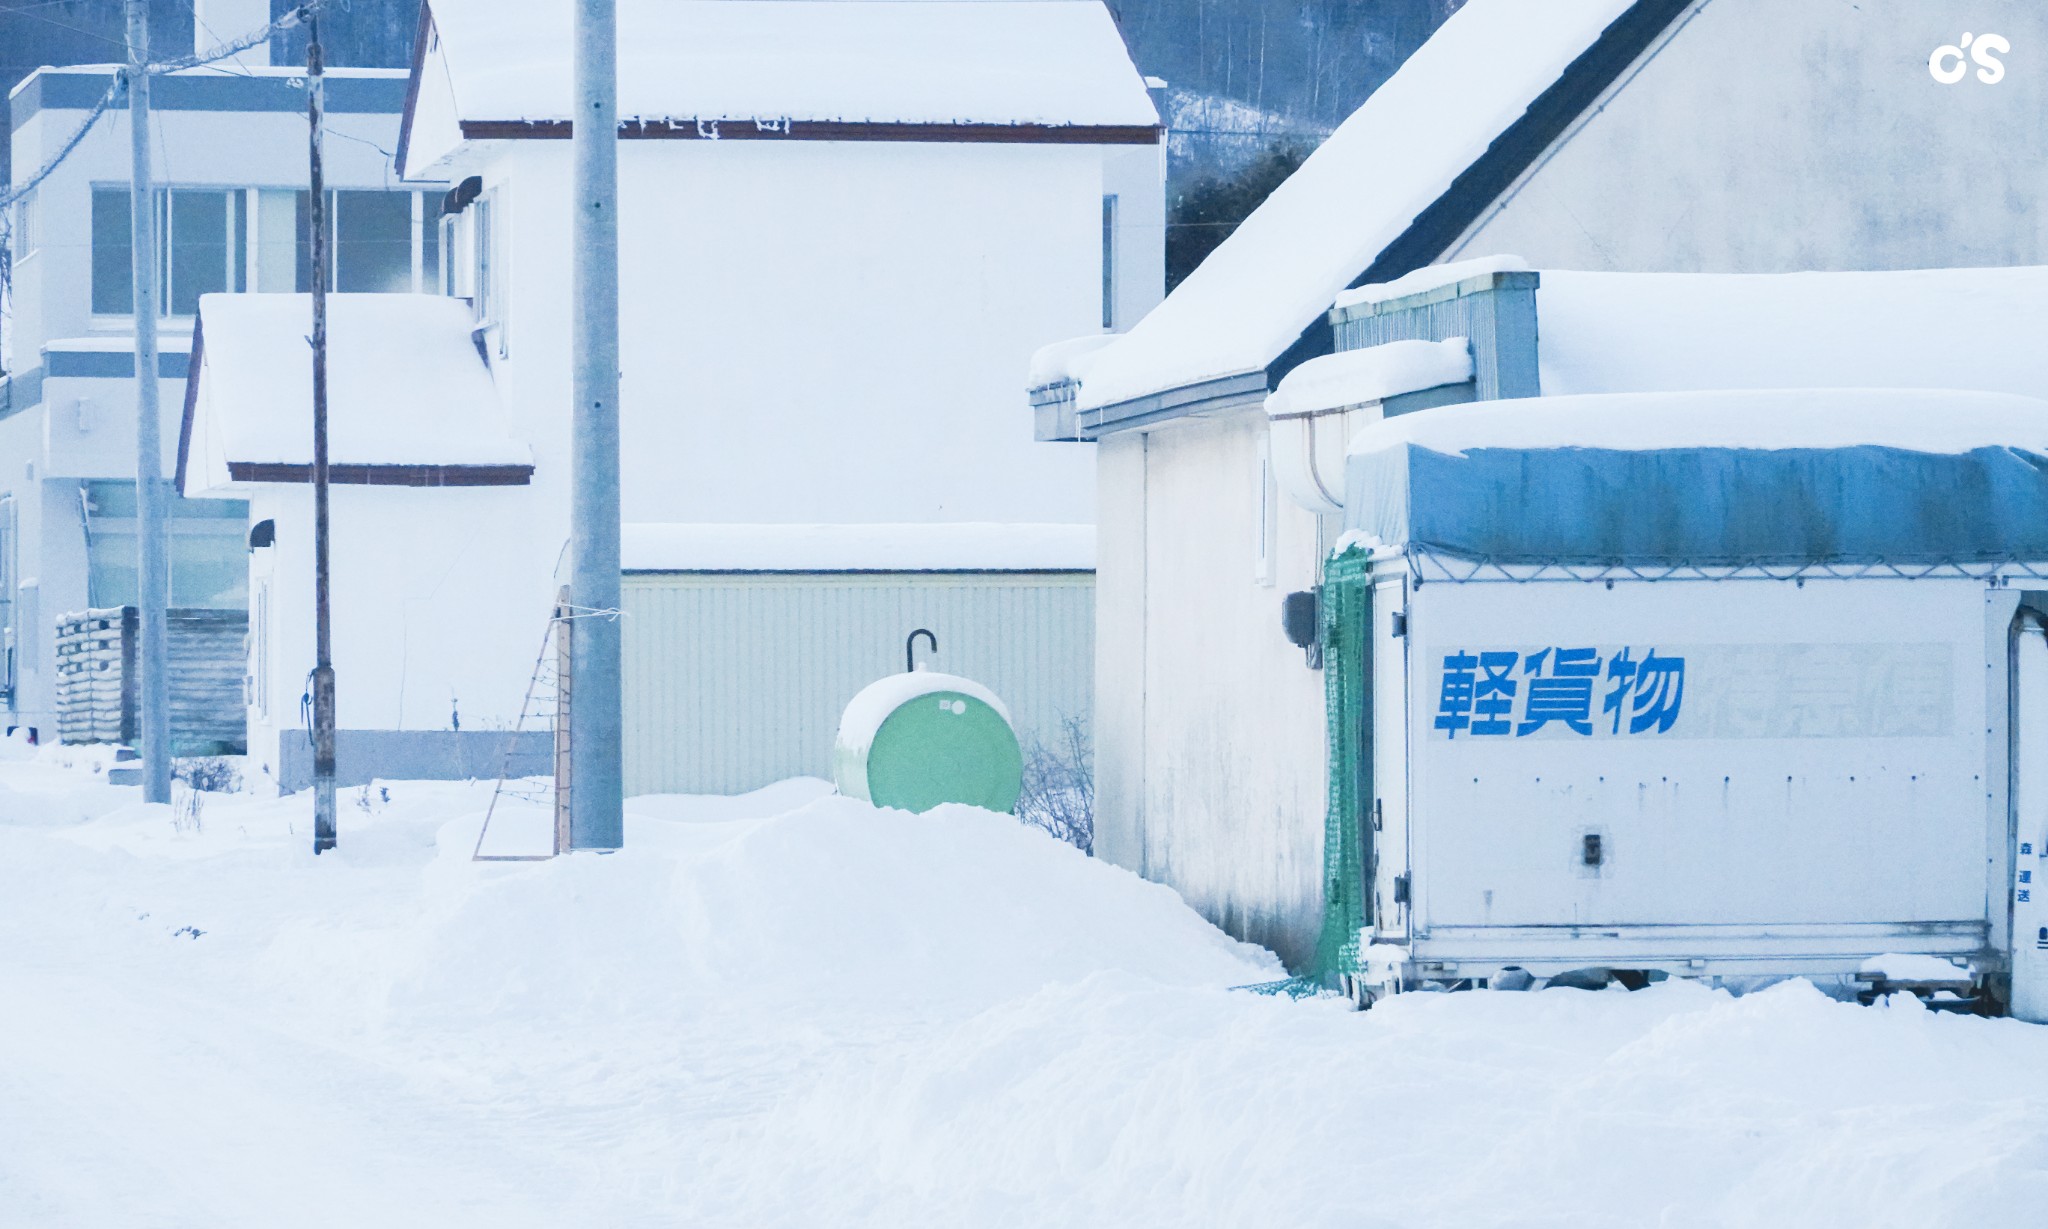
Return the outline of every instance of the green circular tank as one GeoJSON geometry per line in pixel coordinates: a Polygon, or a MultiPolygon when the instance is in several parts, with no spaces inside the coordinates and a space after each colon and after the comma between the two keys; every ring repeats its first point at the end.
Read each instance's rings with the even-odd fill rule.
{"type": "Polygon", "coordinates": [[[1022,753],[1004,705],[987,687],[956,676],[919,671],[882,679],[857,695],[843,714],[834,756],[834,777],[841,793],[883,806],[921,813],[943,803],[958,803],[1011,813],[1021,790],[1022,753]]]}

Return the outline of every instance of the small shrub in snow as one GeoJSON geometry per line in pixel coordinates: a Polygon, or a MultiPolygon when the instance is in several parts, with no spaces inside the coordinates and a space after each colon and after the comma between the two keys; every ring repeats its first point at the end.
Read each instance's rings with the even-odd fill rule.
{"type": "Polygon", "coordinates": [[[172,801],[174,830],[195,832],[201,831],[205,797],[209,793],[238,792],[241,786],[240,771],[233,759],[226,757],[197,757],[176,761],[173,767],[173,781],[183,789],[175,789],[172,801]]]}
{"type": "Polygon", "coordinates": [[[1087,852],[1092,852],[1094,795],[1091,740],[1084,720],[1067,716],[1050,742],[1034,738],[1025,755],[1022,789],[1015,811],[1019,819],[1087,852]]]}

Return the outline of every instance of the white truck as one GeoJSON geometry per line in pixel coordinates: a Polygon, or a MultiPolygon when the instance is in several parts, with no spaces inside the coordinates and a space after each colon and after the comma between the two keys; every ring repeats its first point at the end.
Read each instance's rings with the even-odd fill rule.
{"type": "Polygon", "coordinates": [[[1800,393],[1537,399],[1433,411],[1368,427],[1352,445],[1348,477],[1353,615],[1370,627],[1357,673],[1367,737],[1354,772],[1367,911],[1347,980],[1362,1001],[1413,988],[1556,979],[1802,975],[1871,993],[1911,988],[1950,1003],[2048,1020],[2048,658],[2048,403],[1967,393],[1800,393]]]}

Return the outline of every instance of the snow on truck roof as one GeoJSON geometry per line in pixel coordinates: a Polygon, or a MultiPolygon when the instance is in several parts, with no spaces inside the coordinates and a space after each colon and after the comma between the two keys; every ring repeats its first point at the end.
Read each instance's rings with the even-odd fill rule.
{"type": "Polygon", "coordinates": [[[2048,393],[2048,267],[2030,267],[1762,274],[1614,273],[1543,270],[1537,296],[1541,388],[1547,395],[1721,388],[1864,387],[1973,389],[2036,396],[2048,393]]]}
{"type": "Polygon", "coordinates": [[[1077,397],[1082,408],[1097,408],[1175,388],[1262,370],[1284,352],[1468,167],[1630,7],[1633,0],[1469,0],[1158,306],[1117,343],[1093,358],[1077,397]]]}
{"type": "MultiPolygon", "coordinates": [[[[532,451],[508,432],[492,376],[473,340],[474,315],[462,300],[426,295],[336,293],[328,296],[330,463],[335,466],[417,470],[418,485],[454,484],[492,473],[503,482],[524,482],[532,467],[532,451]],[[440,472],[444,482],[425,481],[440,472]]],[[[202,296],[179,455],[179,482],[188,494],[238,481],[303,481],[311,460],[310,296],[301,294],[211,294],[202,296]]]]}
{"type": "Polygon", "coordinates": [[[1373,422],[1355,436],[1348,450],[1355,456],[1407,445],[1455,456],[1481,449],[1541,450],[1586,449],[1629,451],[1705,448],[1748,450],[1887,448],[1934,454],[1957,454],[1981,448],[2010,448],[2048,456],[2048,400],[2010,394],[1939,389],[1850,388],[1705,391],[1579,395],[1473,402],[1430,409],[1373,422]]]}
{"type": "Polygon", "coordinates": [[[1381,420],[1358,433],[1350,447],[1345,504],[1350,532],[1420,554],[1502,565],[1624,567],[1803,567],[1842,564],[1946,565],[2048,561],[2048,401],[2000,393],[1899,389],[1804,389],[1587,395],[1466,403],[1381,420]]]}
{"type": "MultiPolygon", "coordinates": [[[[827,0],[618,0],[618,111],[621,118],[923,124],[1156,125],[1157,113],[1108,10],[1096,0],[929,0],[917,3],[827,0]]],[[[429,7],[459,118],[464,121],[557,121],[571,118],[572,5],[551,0],[430,0],[429,7]]]]}

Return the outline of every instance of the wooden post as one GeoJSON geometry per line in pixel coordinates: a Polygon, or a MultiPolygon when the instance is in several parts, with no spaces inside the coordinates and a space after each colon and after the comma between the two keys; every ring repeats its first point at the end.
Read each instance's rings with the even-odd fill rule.
{"type": "Polygon", "coordinates": [[[555,824],[554,851],[557,855],[571,850],[571,742],[572,642],[575,624],[570,587],[560,589],[554,614],[557,690],[554,730],[555,824]]]}
{"type": "Polygon", "coordinates": [[[309,159],[313,390],[313,432],[311,473],[314,503],[316,661],[313,679],[313,744],[315,808],[315,854],[334,847],[337,840],[335,804],[336,717],[335,682],[331,651],[326,301],[328,246],[323,157],[324,99],[324,59],[318,17],[309,17],[308,82],[310,134],[309,159]]]}

